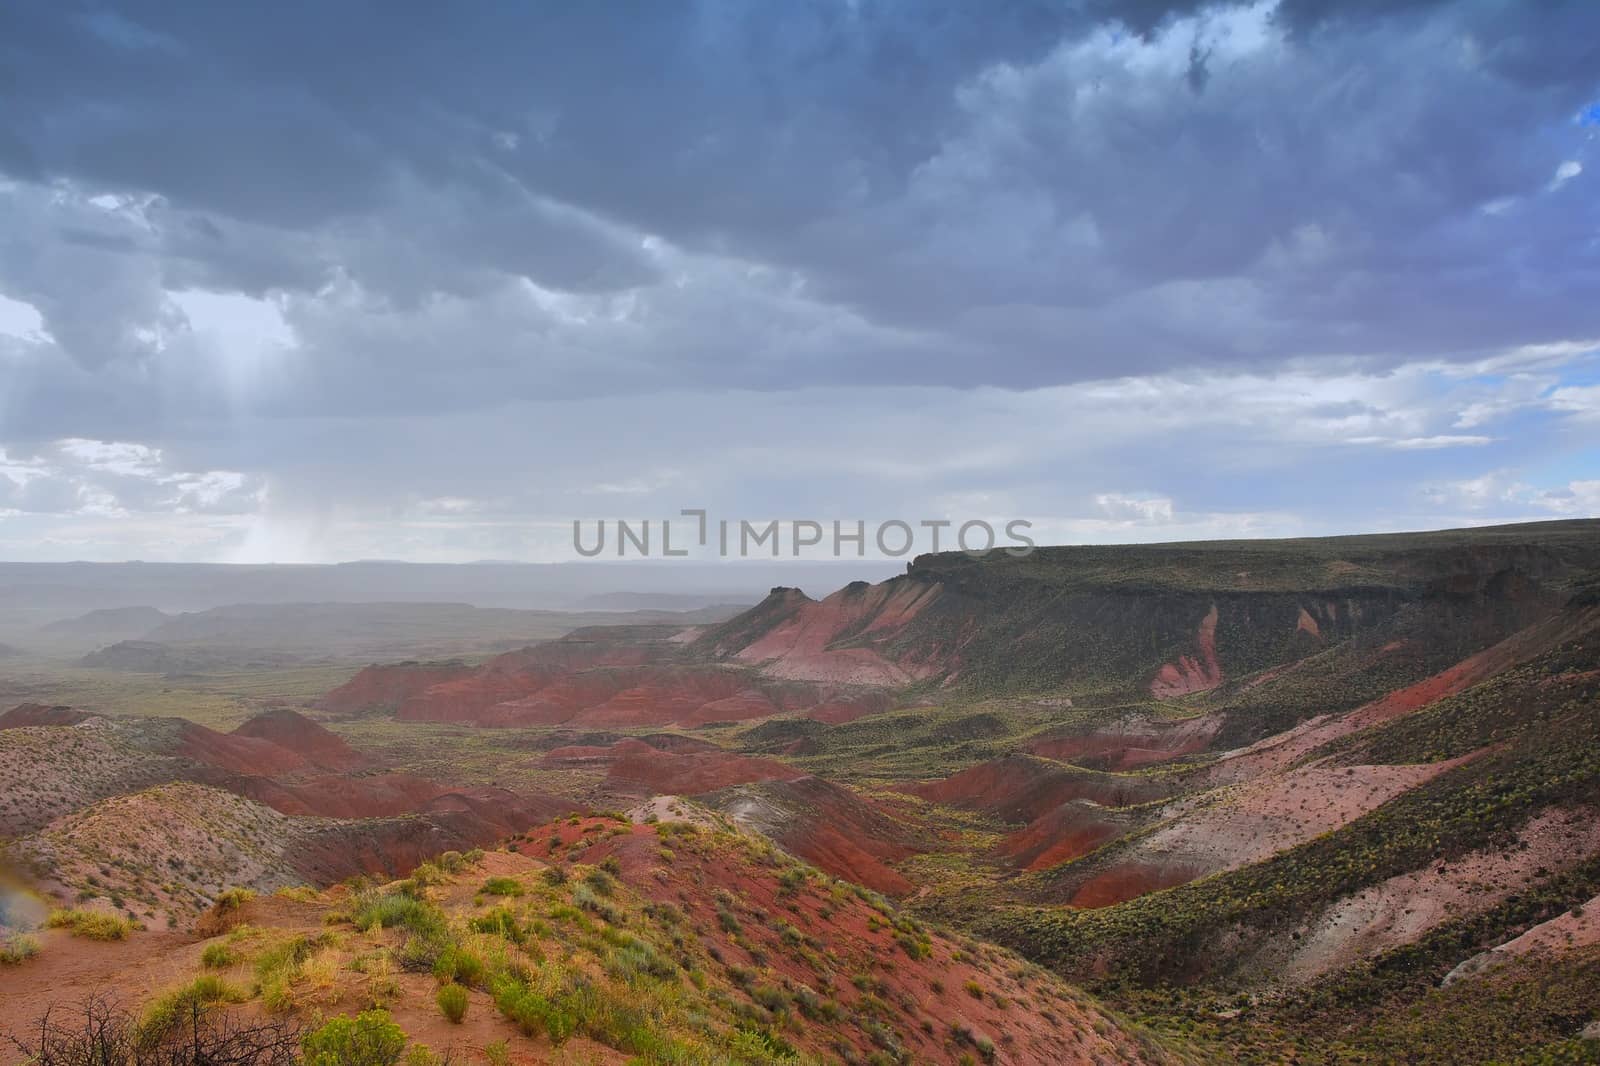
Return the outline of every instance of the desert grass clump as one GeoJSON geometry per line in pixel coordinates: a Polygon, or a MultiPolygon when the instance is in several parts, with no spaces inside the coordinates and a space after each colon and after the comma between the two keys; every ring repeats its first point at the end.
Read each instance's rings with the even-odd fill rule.
{"type": "Polygon", "coordinates": [[[526,933],[514,913],[506,906],[497,906],[469,919],[468,926],[473,932],[500,937],[520,946],[526,939],[526,933]]]}
{"type": "Polygon", "coordinates": [[[163,994],[150,1003],[141,1016],[136,1027],[136,1040],[139,1046],[147,1048],[157,1045],[198,1011],[222,1003],[235,1003],[244,1001],[248,996],[244,991],[229,984],[216,975],[201,975],[190,983],[163,994]]]}
{"type": "Polygon", "coordinates": [[[460,985],[452,983],[441,986],[436,993],[436,1002],[442,1014],[453,1024],[460,1024],[464,1020],[468,1007],[468,996],[466,990],[460,985]]]}
{"type": "Polygon", "coordinates": [[[303,964],[316,950],[316,943],[302,934],[284,939],[264,950],[256,959],[255,968],[256,990],[268,1011],[283,1012],[293,1009],[296,1004],[295,985],[300,977],[303,964]]]}
{"type": "Polygon", "coordinates": [[[72,935],[99,941],[125,940],[133,928],[132,922],[122,916],[84,909],[56,909],[48,915],[46,925],[50,928],[63,928],[69,930],[72,935]]]}
{"type": "Polygon", "coordinates": [[[0,965],[16,965],[26,961],[38,954],[40,947],[37,938],[26,934],[17,934],[0,941],[0,965]]]}
{"type": "Polygon", "coordinates": [[[252,900],[256,897],[256,892],[250,889],[241,887],[234,887],[225,890],[216,897],[214,905],[219,911],[228,911],[235,910],[252,900]]]}
{"type": "Polygon", "coordinates": [[[215,942],[207,945],[202,951],[200,959],[203,966],[210,969],[222,969],[233,965],[237,960],[237,956],[228,944],[220,942],[215,942]]]}
{"type": "Polygon", "coordinates": [[[371,891],[360,893],[345,916],[358,930],[365,932],[381,929],[403,928],[415,933],[432,933],[443,929],[445,925],[444,915],[438,908],[424,899],[402,890],[393,892],[371,891]]]}
{"type": "Polygon", "coordinates": [[[495,876],[486,880],[480,891],[487,895],[507,897],[514,897],[523,895],[526,890],[521,882],[512,877],[502,876],[495,876]]]}

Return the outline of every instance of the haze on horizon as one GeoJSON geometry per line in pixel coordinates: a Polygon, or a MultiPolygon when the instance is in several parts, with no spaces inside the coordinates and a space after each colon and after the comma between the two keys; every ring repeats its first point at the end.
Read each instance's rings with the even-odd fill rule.
{"type": "Polygon", "coordinates": [[[480,5],[464,14],[415,4],[67,3],[0,9],[0,559],[277,562],[570,560],[572,519],[661,519],[693,506],[730,519],[1030,521],[1039,544],[1327,534],[1594,516],[1600,509],[1600,6],[1590,2],[1085,0],[1076,4],[950,0],[480,5]]]}

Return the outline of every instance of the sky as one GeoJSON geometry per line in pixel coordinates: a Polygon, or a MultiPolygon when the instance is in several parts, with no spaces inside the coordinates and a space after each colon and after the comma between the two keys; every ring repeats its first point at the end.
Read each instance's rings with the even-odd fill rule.
{"type": "Polygon", "coordinates": [[[1028,522],[1040,544],[1273,536],[1431,528],[1600,513],[1600,3],[1467,0],[1061,0],[838,0],[567,3],[22,3],[0,6],[0,558],[244,562],[571,560],[573,520],[664,519],[692,507],[729,520],[1028,522]]]}

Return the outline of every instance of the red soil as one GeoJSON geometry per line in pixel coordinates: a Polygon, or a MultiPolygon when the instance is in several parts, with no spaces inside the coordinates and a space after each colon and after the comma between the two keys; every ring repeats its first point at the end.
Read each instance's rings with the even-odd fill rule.
{"type": "Polygon", "coordinates": [[[764,799],[791,812],[784,824],[771,830],[773,838],[785,849],[829,873],[890,895],[905,895],[915,887],[905,877],[888,866],[919,851],[909,830],[874,804],[846,788],[812,775],[768,784],[762,790],[764,799]]]}
{"type": "Polygon", "coordinates": [[[576,808],[568,802],[550,797],[530,798],[499,789],[476,789],[442,794],[428,805],[428,810],[415,816],[327,823],[298,840],[292,859],[297,870],[310,884],[334,884],[356,874],[400,876],[446,851],[485,846],[576,808]]]}
{"type": "MultiPolygon", "coordinates": [[[[836,877],[851,881],[890,896],[908,895],[915,888],[910,881],[885,863],[885,857],[874,853],[873,841],[853,838],[838,826],[820,821],[802,831],[780,837],[779,841],[788,851],[836,877]]],[[[905,855],[888,856],[897,859],[905,855]]]]}
{"type": "Polygon", "coordinates": [[[1009,835],[1002,840],[998,850],[1029,871],[1043,870],[1086,854],[1127,831],[1129,823],[1112,811],[1086,800],[1079,800],[1066,803],[1035,820],[1025,828],[1009,835]]]}
{"type": "Polygon", "coordinates": [[[306,769],[310,765],[304,755],[264,739],[220,733],[192,722],[183,721],[179,729],[179,738],[173,753],[207,765],[250,776],[265,776],[285,774],[306,769]]]}
{"type": "Polygon", "coordinates": [[[1185,865],[1148,862],[1128,862],[1111,867],[1085,883],[1071,899],[1069,905],[1080,908],[1090,909],[1114,905],[1153,892],[1187,883],[1206,872],[1185,865]]]}
{"type": "Polygon", "coordinates": [[[1107,807],[1120,807],[1165,797],[1171,790],[1151,778],[1114,778],[1019,755],[980,764],[944,780],[903,784],[899,789],[932,801],[988,811],[1009,822],[1031,822],[1069,801],[1086,799],[1107,807]]]}
{"type": "Polygon", "coordinates": [[[369,761],[353,749],[340,737],[302,715],[286,708],[257,714],[233,731],[233,736],[263,740],[297,753],[314,765],[333,770],[350,770],[365,767],[369,761]]]}
{"type": "Polygon", "coordinates": [[[0,715],[0,730],[36,726],[73,726],[96,716],[89,712],[74,709],[67,706],[51,706],[39,704],[22,704],[0,715]]]}
{"type": "Polygon", "coordinates": [[[1216,651],[1215,634],[1219,610],[1213,605],[1200,623],[1196,635],[1196,643],[1199,656],[1182,655],[1177,662],[1163,665],[1149,684],[1149,692],[1158,699],[1168,699],[1216,688],[1223,678],[1216,651]]]}
{"type": "Polygon", "coordinates": [[[327,693],[320,702],[323,708],[333,713],[354,714],[378,710],[392,711],[412,697],[435,685],[459,679],[472,673],[472,668],[462,663],[407,663],[368,666],[357,673],[351,680],[327,693]]]}
{"type": "Polygon", "coordinates": [[[232,781],[218,781],[220,785],[281,812],[293,815],[313,815],[337,818],[368,818],[398,816],[423,809],[447,789],[431,781],[414,775],[397,773],[366,777],[356,777],[328,774],[283,781],[264,776],[243,776],[232,781]]]}

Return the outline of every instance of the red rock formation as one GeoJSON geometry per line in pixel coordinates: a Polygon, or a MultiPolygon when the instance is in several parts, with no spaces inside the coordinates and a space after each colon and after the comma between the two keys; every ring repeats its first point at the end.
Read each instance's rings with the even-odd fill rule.
{"type": "Polygon", "coordinates": [[[1200,623],[1196,635],[1197,656],[1183,655],[1176,662],[1163,665],[1149,684],[1149,690],[1155,698],[1166,699],[1209,690],[1218,686],[1223,678],[1216,650],[1215,634],[1219,610],[1213,605],[1200,623]]]}

